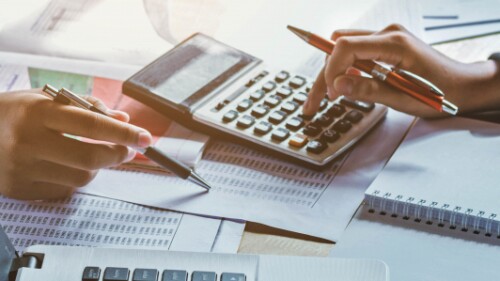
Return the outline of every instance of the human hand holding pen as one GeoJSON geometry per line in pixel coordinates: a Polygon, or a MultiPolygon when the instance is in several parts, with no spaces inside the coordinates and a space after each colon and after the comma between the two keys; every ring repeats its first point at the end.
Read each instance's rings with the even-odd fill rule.
{"type": "Polygon", "coordinates": [[[56,103],[42,94],[40,89],[0,94],[0,126],[2,133],[0,140],[0,193],[8,197],[31,200],[59,198],[70,196],[76,188],[86,185],[93,179],[99,169],[118,165],[134,158],[136,152],[128,147],[148,147],[152,142],[152,138],[149,132],[128,123],[128,115],[123,112],[109,110],[97,99],[90,97],[86,99],[95,106],[108,113],[110,117],[101,115],[75,107],[71,107],[56,103]],[[69,138],[62,134],[70,134],[111,143],[88,143],[69,138]]]}
{"type": "Polygon", "coordinates": [[[495,65],[492,61],[473,64],[465,64],[452,60],[441,54],[412,35],[399,25],[391,25],[379,32],[374,32],[354,30],[343,30],[334,32],[331,39],[337,42],[332,54],[327,57],[325,66],[318,76],[304,107],[304,113],[311,114],[316,111],[326,92],[329,98],[333,99],[341,95],[362,101],[382,103],[400,111],[423,117],[437,117],[446,115],[435,110],[408,95],[401,94],[401,92],[377,80],[360,76],[358,71],[352,67],[356,60],[373,60],[386,63],[409,71],[431,81],[446,94],[446,99],[456,103],[461,113],[488,109],[496,104],[498,109],[498,96],[474,94],[482,88],[487,87],[486,83],[495,75],[496,69],[495,65]]]}

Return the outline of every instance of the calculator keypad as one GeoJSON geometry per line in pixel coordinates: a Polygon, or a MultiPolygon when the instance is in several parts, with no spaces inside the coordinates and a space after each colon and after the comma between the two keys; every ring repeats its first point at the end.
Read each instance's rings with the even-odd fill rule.
{"type": "MultiPolygon", "coordinates": [[[[235,131],[235,135],[242,134],[265,143],[267,147],[274,146],[279,150],[288,150],[287,154],[297,154],[304,158],[313,158],[319,162],[350,145],[369,129],[377,123],[387,111],[386,107],[369,103],[351,100],[341,97],[331,102],[325,97],[320,103],[317,114],[307,115],[302,114],[302,107],[308,97],[308,93],[313,86],[313,82],[299,75],[294,75],[287,71],[281,71],[269,76],[269,72],[264,71],[248,82],[251,86],[236,99],[221,109],[214,111],[220,123],[235,131]]],[[[214,102],[210,109],[217,109],[217,103],[214,102]]]]}

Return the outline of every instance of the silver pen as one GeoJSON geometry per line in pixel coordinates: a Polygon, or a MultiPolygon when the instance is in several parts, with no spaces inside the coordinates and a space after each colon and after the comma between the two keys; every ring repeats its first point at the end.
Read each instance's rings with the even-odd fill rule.
{"type": "MultiPolygon", "coordinates": [[[[202,187],[208,191],[212,188],[204,179],[188,166],[177,160],[166,155],[157,149],[151,146],[143,149],[135,149],[140,153],[149,159],[160,165],[162,167],[172,172],[181,178],[186,179],[202,187]]],[[[101,114],[108,116],[107,113],[99,109],[84,99],[64,88],[59,90],[48,84],[44,86],[43,91],[53,98],[54,101],[63,104],[72,105],[101,114]]]]}

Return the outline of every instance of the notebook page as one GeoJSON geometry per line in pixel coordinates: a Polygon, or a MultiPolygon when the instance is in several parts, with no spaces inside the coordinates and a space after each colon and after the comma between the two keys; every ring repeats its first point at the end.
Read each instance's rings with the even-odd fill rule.
{"type": "Polygon", "coordinates": [[[499,274],[498,265],[500,261],[500,244],[488,244],[492,240],[488,238],[481,240],[480,236],[470,233],[451,231],[446,232],[446,228],[440,228],[389,217],[370,214],[364,209],[360,209],[338,242],[330,252],[330,257],[380,259],[388,264],[391,280],[425,281],[486,280],[498,280],[499,274]]]}
{"type": "Polygon", "coordinates": [[[500,215],[500,189],[498,185],[500,181],[500,174],[498,170],[500,163],[500,125],[462,118],[450,118],[432,121],[421,120],[413,127],[407,137],[400,146],[382,172],[364,194],[369,195],[377,193],[381,196],[385,196],[389,199],[404,202],[412,198],[415,203],[423,199],[422,206],[431,206],[437,209],[448,209],[462,214],[477,215],[487,218],[500,215]]]}

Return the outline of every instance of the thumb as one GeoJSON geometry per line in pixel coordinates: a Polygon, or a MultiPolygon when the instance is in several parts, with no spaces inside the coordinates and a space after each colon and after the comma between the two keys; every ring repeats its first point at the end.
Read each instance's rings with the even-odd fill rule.
{"type": "Polygon", "coordinates": [[[99,99],[92,96],[87,96],[83,98],[85,99],[101,111],[106,112],[109,117],[116,119],[123,122],[129,122],[130,118],[129,116],[126,112],[115,110],[110,109],[99,99]]]}

